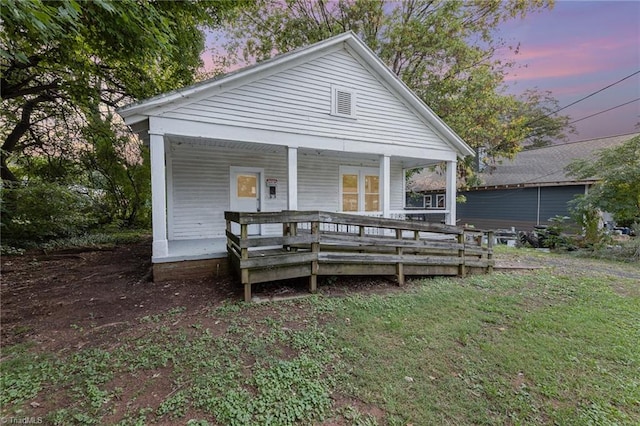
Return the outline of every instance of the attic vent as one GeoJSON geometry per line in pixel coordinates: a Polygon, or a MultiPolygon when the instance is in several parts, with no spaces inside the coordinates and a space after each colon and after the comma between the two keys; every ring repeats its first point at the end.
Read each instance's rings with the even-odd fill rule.
{"type": "Polygon", "coordinates": [[[355,113],[356,95],[354,91],[348,89],[337,87],[333,87],[332,94],[332,114],[339,116],[354,118],[356,117],[355,113]]]}

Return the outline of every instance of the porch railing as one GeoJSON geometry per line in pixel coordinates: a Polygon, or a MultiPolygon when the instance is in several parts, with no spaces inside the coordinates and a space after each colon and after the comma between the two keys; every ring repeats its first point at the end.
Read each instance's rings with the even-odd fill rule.
{"type": "Polygon", "coordinates": [[[490,272],[493,267],[492,232],[424,222],[316,211],[284,211],[256,213],[225,212],[227,243],[227,249],[231,263],[239,275],[245,291],[245,301],[251,301],[251,284],[300,277],[309,277],[309,288],[311,292],[317,291],[317,275],[395,275],[399,285],[404,284],[405,276],[454,275],[463,276],[470,272],[490,272]],[[259,224],[281,224],[282,235],[249,236],[249,226],[259,224]],[[239,224],[240,234],[232,232],[234,223],[239,224]]]}

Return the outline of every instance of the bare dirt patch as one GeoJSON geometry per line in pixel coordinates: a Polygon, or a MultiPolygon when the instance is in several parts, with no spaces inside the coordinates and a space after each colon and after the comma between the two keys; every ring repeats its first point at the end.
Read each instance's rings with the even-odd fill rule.
{"type": "Polygon", "coordinates": [[[107,250],[49,254],[31,253],[21,256],[3,256],[2,261],[2,281],[0,289],[2,320],[2,344],[9,345],[29,340],[38,343],[42,350],[55,351],[70,347],[78,347],[108,343],[120,333],[136,325],[142,317],[163,312],[176,307],[184,307],[188,311],[196,311],[208,304],[216,304],[226,299],[239,297],[241,289],[234,285],[231,279],[178,280],[160,283],[149,281],[150,256],[150,241],[145,241],[135,244],[117,247],[107,250]]]}
{"type": "MultiPolygon", "coordinates": [[[[79,250],[51,253],[31,252],[21,256],[4,256],[1,260],[2,281],[0,287],[2,343],[8,345],[29,341],[35,342],[41,351],[64,351],[69,349],[96,346],[109,346],[124,334],[130,335],[140,328],[140,318],[161,314],[175,308],[184,309],[187,315],[196,315],[205,308],[215,306],[227,301],[242,301],[242,288],[233,277],[179,280],[155,283],[150,280],[151,242],[146,240],[139,243],[98,250],[79,250]]],[[[327,296],[341,296],[352,293],[385,293],[403,291],[392,280],[378,277],[358,277],[342,278],[326,277],[320,279],[320,291],[327,296]]],[[[306,279],[254,285],[254,292],[262,301],[279,297],[308,295],[306,279]]],[[[211,328],[214,333],[225,324],[211,328]]]]}

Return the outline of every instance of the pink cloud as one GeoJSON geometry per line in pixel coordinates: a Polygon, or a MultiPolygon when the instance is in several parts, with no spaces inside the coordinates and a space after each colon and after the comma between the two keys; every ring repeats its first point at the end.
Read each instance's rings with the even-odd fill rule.
{"type": "Polygon", "coordinates": [[[638,65],[638,55],[632,53],[638,50],[632,39],[623,39],[601,38],[592,40],[579,42],[572,42],[554,45],[550,44],[522,48],[519,54],[506,59],[514,60],[521,67],[516,69],[506,77],[506,81],[514,81],[548,79],[585,75],[602,71],[608,71],[623,67],[638,65]]]}

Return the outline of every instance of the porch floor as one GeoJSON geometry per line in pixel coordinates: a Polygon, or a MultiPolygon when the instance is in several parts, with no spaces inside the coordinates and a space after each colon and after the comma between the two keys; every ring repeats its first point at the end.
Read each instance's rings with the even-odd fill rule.
{"type": "Polygon", "coordinates": [[[226,246],[227,242],[225,237],[218,238],[179,240],[168,240],[168,257],[152,258],[153,263],[158,263],[177,262],[181,261],[226,258],[227,252],[226,246]]]}

